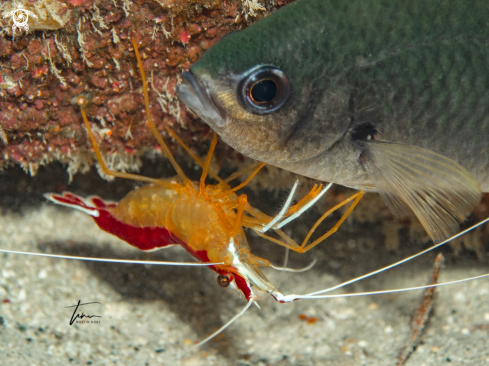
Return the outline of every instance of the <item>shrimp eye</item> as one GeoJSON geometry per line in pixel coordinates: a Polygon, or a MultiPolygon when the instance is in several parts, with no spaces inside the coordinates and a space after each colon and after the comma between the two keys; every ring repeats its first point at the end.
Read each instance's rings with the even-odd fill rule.
{"type": "Polygon", "coordinates": [[[268,114],[277,111],[284,105],[288,98],[290,93],[290,84],[287,78],[283,72],[277,68],[270,66],[261,66],[254,69],[240,82],[238,90],[238,98],[243,107],[252,113],[257,114],[268,114]]]}
{"type": "Polygon", "coordinates": [[[230,276],[228,275],[219,275],[216,280],[218,285],[223,288],[225,288],[229,286],[231,282],[230,276]]]}

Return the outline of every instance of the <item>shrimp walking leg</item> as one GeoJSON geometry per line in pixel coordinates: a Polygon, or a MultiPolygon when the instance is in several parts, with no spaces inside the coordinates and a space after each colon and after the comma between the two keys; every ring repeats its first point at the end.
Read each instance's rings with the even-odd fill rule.
{"type": "Polygon", "coordinates": [[[298,252],[304,253],[311,249],[333,234],[337,231],[339,227],[349,215],[358,203],[363,196],[365,192],[361,191],[351,196],[335,206],[326,212],[314,225],[311,229],[301,245],[301,250],[298,252]],[[333,212],[345,205],[351,202],[353,199],[353,202],[347,210],[342,216],[340,220],[327,232],[310,244],[306,245],[310,238],[313,233],[323,220],[333,212]]]}
{"type": "Polygon", "coordinates": [[[84,124],[96,154],[99,163],[103,171],[106,175],[111,176],[145,182],[155,184],[168,186],[168,183],[161,180],[155,178],[147,177],[135,174],[120,172],[108,169],[102,157],[101,151],[99,146],[94,136],[90,126],[84,107],[85,102],[84,98],[79,98],[78,103],[80,107],[84,124]]]}
{"type": "Polygon", "coordinates": [[[203,171],[200,179],[199,190],[200,194],[203,194],[205,190],[205,180],[209,171],[209,168],[213,153],[215,148],[217,144],[217,136],[215,132],[213,134],[213,139],[212,139],[210,148],[203,167],[203,171]]]}
{"type": "Polygon", "coordinates": [[[258,162],[256,162],[244,168],[243,168],[232,174],[227,178],[221,181],[219,186],[223,187],[224,186],[233,180],[246,173],[253,171],[259,167],[259,166],[264,163],[258,162]]]}
{"type": "MultiPolygon", "coordinates": [[[[183,141],[171,128],[167,127],[165,127],[166,130],[177,142],[194,160],[203,170],[204,168],[204,164],[200,158],[195,154],[193,152],[183,141]]],[[[208,167],[208,174],[214,179],[219,182],[223,181],[217,174],[208,167]]]]}
{"type": "MultiPolygon", "coordinates": [[[[335,233],[364,195],[364,191],[360,191],[336,205],[321,216],[312,227],[306,236],[301,245],[298,244],[280,229],[273,229],[283,240],[279,240],[263,233],[260,228],[252,227],[260,236],[275,243],[300,253],[305,253],[323,241],[330,236],[335,233]],[[333,212],[352,201],[353,202],[337,223],[333,227],[320,237],[315,240],[311,243],[307,244],[310,238],[320,224],[333,212]]],[[[308,209],[311,206],[305,205],[308,209]]]]}
{"type": "MultiPolygon", "coordinates": [[[[135,174],[125,173],[108,169],[103,160],[100,148],[92,132],[85,110],[86,101],[84,97],[79,97],[77,102],[80,107],[84,124],[96,154],[98,162],[105,174],[116,177],[135,180],[154,184],[168,186],[169,183],[159,179],[147,177],[135,174]]],[[[148,87],[147,82],[137,46],[134,40],[132,40],[136,55],[138,60],[138,64],[142,79],[146,113],[148,121],[148,125],[153,134],[158,141],[162,149],[178,174],[184,183],[190,185],[190,182],[176,162],[173,156],[155,126],[151,118],[149,107],[148,87]]]]}
{"type": "Polygon", "coordinates": [[[147,119],[147,123],[150,130],[154,136],[157,140],[160,146],[167,157],[170,161],[173,167],[176,171],[178,175],[186,186],[192,185],[190,181],[183,172],[181,168],[175,160],[168,147],[164,141],[161,135],[157,129],[153,121],[152,121],[149,104],[149,95],[148,82],[146,77],[136,41],[132,38],[132,42],[136,56],[142,80],[143,86],[143,91],[145,108],[147,119]]]}

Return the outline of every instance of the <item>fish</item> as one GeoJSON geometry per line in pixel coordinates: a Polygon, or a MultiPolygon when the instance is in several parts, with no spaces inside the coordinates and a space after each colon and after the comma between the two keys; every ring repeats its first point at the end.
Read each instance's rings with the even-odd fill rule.
{"type": "Polygon", "coordinates": [[[489,192],[489,3],[478,0],[467,2],[451,0],[414,1],[392,0],[296,0],[243,30],[230,33],[209,49],[182,74],[183,83],[176,89],[180,100],[206,123],[230,146],[246,156],[308,177],[362,190],[378,192],[396,216],[416,216],[435,243],[458,231],[460,225],[480,201],[482,192],[489,192]]]}

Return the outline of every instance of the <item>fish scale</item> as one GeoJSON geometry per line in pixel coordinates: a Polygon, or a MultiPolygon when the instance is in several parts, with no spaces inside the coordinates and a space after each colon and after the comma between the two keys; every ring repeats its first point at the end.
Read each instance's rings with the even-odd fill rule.
{"type": "MultiPolygon", "coordinates": [[[[306,42],[298,42],[299,46],[292,62],[305,70],[290,78],[308,80],[318,75],[326,78],[338,71],[346,69],[352,84],[358,82],[364,88],[359,88],[359,94],[374,92],[379,102],[383,104],[385,118],[392,122],[385,125],[383,133],[394,141],[406,141],[424,147],[428,147],[457,161],[467,168],[482,182],[484,191],[489,189],[489,179],[487,153],[481,162],[474,161],[480,152],[488,150],[483,146],[484,138],[477,131],[488,129],[487,107],[489,83],[489,74],[476,72],[488,67],[489,51],[476,43],[482,43],[476,36],[489,41],[489,27],[485,24],[489,14],[488,6],[484,2],[458,3],[452,1],[420,2],[389,1],[387,10],[377,1],[356,1],[346,2],[322,1],[297,1],[276,14],[285,13],[278,21],[269,17],[271,24],[267,24],[265,19],[249,29],[249,33],[237,33],[235,37],[242,36],[226,49],[226,54],[208,52],[192,69],[197,73],[202,66],[211,71],[210,65],[220,65],[219,73],[227,72],[231,69],[240,73],[252,67],[258,59],[280,67],[289,61],[285,56],[291,47],[285,40],[306,39],[311,36],[311,26],[315,31],[313,35],[317,42],[311,54],[306,42]],[[447,143],[458,135],[467,135],[472,142],[472,146],[465,146],[473,157],[458,155],[459,147],[447,143]],[[450,37],[461,38],[465,36],[472,45],[466,49],[452,47],[450,37]],[[461,25],[458,17],[450,21],[450,15],[455,5],[468,19],[461,25]],[[257,50],[269,51],[261,45],[268,43],[278,51],[277,55],[257,55],[257,50]],[[369,67],[359,67],[358,58],[379,60],[369,67]],[[473,108],[464,115],[466,105],[478,105],[479,109],[473,108]],[[303,20],[323,16],[324,20],[308,22],[303,20]],[[369,19],[357,27],[356,18],[369,19]],[[306,25],[296,33],[298,23],[306,25]],[[418,43],[425,44],[420,53],[418,43]],[[448,17],[448,22],[436,21],[448,17]],[[481,167],[485,168],[484,172],[476,173],[481,167]],[[299,47],[306,43],[305,50],[299,47]],[[446,46],[441,49],[440,42],[446,46]]],[[[464,46],[464,41],[458,41],[458,46],[464,46]]]]}
{"type": "Polygon", "coordinates": [[[184,74],[186,82],[177,89],[182,101],[216,131],[224,141],[245,155],[309,177],[360,189],[378,191],[395,214],[414,213],[434,240],[441,240],[457,230],[458,226],[480,200],[481,191],[489,191],[489,25],[489,3],[482,1],[463,2],[452,0],[425,1],[331,0],[297,0],[242,31],[231,34],[212,47],[184,74]],[[283,79],[274,82],[278,91],[289,88],[287,93],[271,95],[270,106],[256,104],[250,90],[267,78],[267,67],[279,69],[283,79]],[[272,107],[281,94],[280,107],[272,107]],[[255,83],[243,89],[249,79],[255,83]]]}
{"type": "MultiPolygon", "coordinates": [[[[404,76],[396,77],[395,73],[385,67],[380,72],[389,76],[397,85],[394,93],[379,85],[374,92],[376,100],[383,104],[384,116],[396,122],[391,124],[387,120],[383,125],[383,138],[390,141],[403,142],[408,139],[408,143],[430,149],[457,161],[473,173],[487,190],[488,174],[487,156],[480,156],[481,152],[487,153],[487,135],[481,135],[480,131],[487,130],[489,121],[487,114],[489,80],[486,75],[481,75],[477,81],[471,82],[470,71],[461,72],[454,67],[446,75],[437,68],[431,72],[431,77],[423,73],[423,65],[425,64],[422,60],[415,65],[411,65],[408,75],[414,77],[415,73],[422,75],[423,82],[415,80],[411,81],[404,76]],[[464,155],[459,154],[461,150],[465,151],[464,155]],[[415,90],[409,94],[409,89],[415,90]],[[481,167],[483,171],[477,172],[481,167]]],[[[371,80],[379,80],[374,76],[371,80]]],[[[470,65],[464,69],[470,69],[470,65]]]]}

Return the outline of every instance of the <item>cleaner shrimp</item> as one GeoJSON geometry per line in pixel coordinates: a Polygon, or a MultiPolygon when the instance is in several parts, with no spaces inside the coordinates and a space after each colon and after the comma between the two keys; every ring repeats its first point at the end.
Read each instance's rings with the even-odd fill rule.
{"type": "MultiPolygon", "coordinates": [[[[33,342],[34,336],[69,340],[65,342],[50,343],[47,353],[63,359],[67,357],[76,363],[86,363],[104,359],[124,363],[123,358],[127,357],[126,364],[138,364],[143,359],[149,364],[157,364],[180,348],[185,333],[180,322],[174,316],[167,320],[160,314],[169,312],[162,303],[147,309],[145,304],[117,305],[118,299],[105,287],[99,288],[94,279],[85,281],[83,275],[75,271],[72,279],[62,278],[71,265],[57,259],[43,259],[46,268],[52,266],[53,270],[43,269],[29,275],[39,283],[40,292],[27,294],[23,278],[14,281],[18,276],[8,263],[15,255],[9,255],[2,267],[2,284],[5,293],[4,308],[8,306],[21,312],[24,320],[16,325],[11,323],[15,317],[10,309],[4,310],[7,315],[2,322],[27,334],[27,340],[14,336],[9,343],[19,347],[21,342],[33,342]],[[101,326],[97,324],[81,324],[72,329],[68,323],[71,312],[55,315],[50,307],[61,309],[76,302],[77,297],[83,296],[82,302],[99,302],[105,305],[100,322],[110,323],[112,331],[124,339],[125,350],[108,350],[106,342],[93,346],[93,337],[103,337],[101,330],[88,331],[87,327],[101,326]],[[34,298],[44,296],[53,297],[42,309],[45,314],[50,314],[53,324],[36,328],[29,324],[42,324],[42,320],[31,316],[36,307],[34,298]],[[41,284],[50,275],[59,278],[62,295],[56,294],[56,288],[46,288],[41,284]],[[81,343],[85,348],[75,345],[74,341],[81,343]],[[142,348],[146,353],[139,357],[142,348]],[[145,319],[144,325],[137,319],[145,319]],[[73,288],[73,295],[67,288],[73,288]],[[64,304],[57,304],[62,299],[64,304]]],[[[328,190],[316,187],[296,205],[289,207],[297,185],[293,187],[284,207],[274,219],[249,206],[245,196],[233,193],[245,185],[262,165],[243,170],[214,186],[205,185],[205,180],[213,150],[217,141],[214,136],[206,162],[202,164],[204,172],[199,183],[191,183],[175,162],[175,167],[183,183],[179,183],[109,171],[105,168],[106,172],[120,177],[141,180],[151,184],[130,194],[132,198],[137,197],[141,206],[135,208],[141,221],[146,215],[141,209],[143,203],[152,209],[150,202],[144,202],[144,196],[164,200],[166,196],[186,196],[186,204],[177,208],[185,214],[176,215],[177,218],[194,216],[179,226],[175,223],[160,230],[154,225],[155,229],[139,233],[117,224],[119,236],[143,249],[154,249],[161,241],[161,237],[166,238],[165,244],[179,244],[185,247],[206,237],[198,230],[220,227],[228,243],[231,238],[235,253],[229,254],[229,246],[203,247],[204,253],[191,253],[218,273],[218,283],[223,286],[234,286],[247,300],[246,307],[237,314],[242,315],[259,297],[250,283],[267,292],[281,302],[289,302],[300,299],[318,299],[329,296],[326,292],[371,276],[377,271],[319,292],[303,295],[282,295],[262,273],[258,266],[273,267],[269,261],[251,254],[242,227],[248,227],[276,243],[299,252],[306,251],[278,228],[287,223],[287,217],[296,218],[328,190]],[[209,224],[209,210],[199,216],[195,200],[207,194],[227,199],[220,206],[224,212],[215,216],[214,222],[209,224]],[[254,170],[244,183],[232,189],[226,186],[236,176],[254,170]],[[265,234],[270,228],[277,230],[282,241],[265,234]],[[195,235],[185,235],[186,224],[192,224],[195,235]],[[158,197],[157,186],[163,186],[162,195],[158,197]]],[[[268,304],[262,320],[253,312],[244,319],[237,320],[233,327],[239,327],[239,354],[234,355],[240,364],[278,363],[287,364],[322,364],[328,361],[338,364],[349,362],[355,364],[367,363],[384,364],[377,354],[383,351],[387,354],[396,356],[397,348],[389,352],[382,346],[372,346],[372,337],[388,347],[401,347],[402,332],[407,330],[408,321],[394,322],[393,318],[402,313],[400,304],[407,299],[399,295],[396,311],[384,317],[379,316],[379,307],[385,308],[370,297],[352,302],[347,296],[358,296],[363,294],[330,295],[336,299],[322,307],[315,304],[301,305],[301,312],[322,321],[309,325],[298,320],[285,305],[280,314],[275,305],[268,304]],[[349,329],[361,312],[368,313],[356,325],[357,333],[337,332],[339,327],[349,329]]],[[[98,198],[82,199],[70,194],[52,195],[47,196],[52,200],[78,209],[95,218],[103,229],[113,229],[115,214],[109,216],[110,210],[118,206],[105,203],[98,198]]],[[[469,333],[486,332],[483,326],[478,329],[462,328],[445,344],[435,345],[428,351],[430,355],[447,352],[458,342],[457,336],[465,337],[469,333]]],[[[318,278],[314,275],[306,278],[294,278],[296,287],[302,289],[317,288],[317,283],[331,284],[333,279],[323,274],[318,278]]],[[[231,361],[211,351],[203,350],[195,364],[227,364],[231,361]]],[[[87,100],[80,97],[79,102],[87,129],[100,162],[104,166],[84,109],[87,100]]],[[[149,104],[144,72],[138,58],[142,75],[146,109],[149,104]]],[[[471,301],[463,292],[457,292],[462,307],[471,301]]],[[[177,275],[179,285],[186,284],[188,270],[177,275]]],[[[178,309],[199,296],[192,294],[189,300],[176,300],[178,309]]],[[[354,201],[335,228],[342,224],[359,195],[344,203],[354,201]]],[[[97,304],[83,310],[85,314],[98,314],[97,304]]],[[[308,249],[312,247],[304,245],[325,215],[311,229],[302,247],[308,249]]],[[[220,304],[220,312],[224,319],[231,312],[220,304]]],[[[200,304],[196,307],[198,317],[208,317],[205,312],[199,311],[200,304]]],[[[452,319],[445,325],[451,331],[456,321],[452,319]]],[[[7,328],[3,342],[14,333],[7,328]]],[[[324,235],[314,241],[314,245],[325,239],[324,235]]],[[[196,281],[195,291],[199,291],[201,281],[196,281]]],[[[27,259],[24,264],[29,268],[33,261],[27,259]]],[[[482,296],[488,292],[483,289],[476,294],[482,296]]],[[[171,155],[159,141],[171,161],[171,155]]],[[[184,349],[194,349],[195,345],[187,345],[184,349]]],[[[151,126],[151,119],[148,112],[148,122],[151,126]]],[[[103,275],[110,277],[110,270],[103,275]]],[[[60,228],[68,231],[72,228],[60,228]]],[[[463,286],[472,286],[472,282],[463,286]]],[[[182,293],[174,288],[174,292],[182,293]]]]}

